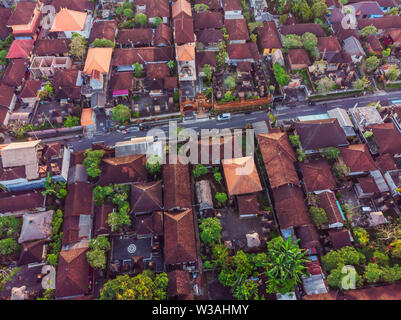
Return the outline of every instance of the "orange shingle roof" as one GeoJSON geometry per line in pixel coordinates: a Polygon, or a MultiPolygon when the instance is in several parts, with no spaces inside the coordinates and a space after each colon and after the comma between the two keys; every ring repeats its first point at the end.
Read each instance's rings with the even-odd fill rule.
{"type": "Polygon", "coordinates": [[[62,8],[56,15],[54,19],[53,25],[50,31],[52,32],[75,31],[80,31],[84,29],[85,23],[87,17],[87,13],[78,11],[71,10],[65,9],[67,8],[62,8]]]}
{"type": "Polygon", "coordinates": [[[100,72],[101,74],[105,74],[109,72],[113,49],[111,48],[89,48],[83,72],[89,76],[94,70],[100,72]]]}
{"type": "Polygon", "coordinates": [[[188,1],[184,0],[177,0],[172,6],[172,15],[173,19],[179,15],[179,14],[184,13],[188,15],[188,16],[192,16],[191,4],[188,1]]]}
{"type": "Polygon", "coordinates": [[[92,125],[94,124],[93,119],[93,110],[90,108],[84,108],[83,110],[82,108],[81,121],[81,126],[86,127],[84,126],[92,125]]]}
{"type": "Polygon", "coordinates": [[[22,58],[26,58],[30,57],[31,52],[33,48],[34,42],[34,40],[14,40],[11,45],[6,57],[8,59],[22,58]]]}
{"type": "Polygon", "coordinates": [[[176,60],[179,61],[190,61],[195,60],[195,49],[193,46],[187,45],[183,45],[179,46],[176,46],[177,57],[176,60]]]}

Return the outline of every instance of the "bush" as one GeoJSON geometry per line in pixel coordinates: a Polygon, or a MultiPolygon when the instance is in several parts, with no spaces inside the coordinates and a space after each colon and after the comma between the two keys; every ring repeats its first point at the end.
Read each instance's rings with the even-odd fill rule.
{"type": "Polygon", "coordinates": [[[47,261],[50,265],[55,266],[59,265],[58,264],[58,260],[59,256],[58,254],[54,254],[52,253],[47,255],[47,261]]]}
{"type": "Polygon", "coordinates": [[[370,263],[366,266],[364,276],[368,283],[375,283],[380,281],[384,273],[383,271],[377,264],[373,263],[370,263]]]}
{"type": "Polygon", "coordinates": [[[197,164],[195,168],[194,170],[193,168],[193,174],[195,178],[199,178],[202,174],[203,175],[207,174],[208,170],[207,169],[204,165],[200,164],[197,164]]]}
{"type": "Polygon", "coordinates": [[[222,193],[218,192],[215,195],[215,199],[221,204],[222,204],[226,203],[228,198],[227,199],[227,194],[223,192],[222,193]]]}
{"type": "Polygon", "coordinates": [[[312,220],[316,227],[321,227],[323,224],[328,222],[327,214],[323,208],[320,208],[312,206],[309,210],[311,217],[312,220]]]}
{"type": "Polygon", "coordinates": [[[0,219],[0,236],[1,238],[10,237],[15,237],[17,236],[19,232],[21,227],[22,221],[14,216],[10,215],[11,216],[1,216],[0,219]]]}
{"type": "Polygon", "coordinates": [[[322,257],[323,268],[327,271],[334,269],[341,265],[359,265],[365,262],[365,256],[361,253],[357,251],[354,247],[347,246],[337,250],[333,250],[329,251],[326,255],[322,257]]]}
{"type": "Polygon", "coordinates": [[[202,240],[204,243],[209,245],[220,242],[221,238],[221,234],[222,228],[221,223],[219,219],[214,217],[209,217],[211,218],[202,219],[202,221],[200,225],[199,224],[199,228],[201,232],[200,236],[202,240]]]}
{"type": "Polygon", "coordinates": [[[284,86],[288,84],[290,80],[290,76],[286,73],[285,69],[278,63],[276,61],[273,66],[274,75],[277,82],[280,86],[284,86]]]}
{"type": "Polygon", "coordinates": [[[0,255],[3,256],[9,255],[13,254],[17,250],[19,246],[15,239],[11,238],[7,238],[0,240],[0,255]]]}
{"type": "Polygon", "coordinates": [[[216,182],[221,183],[222,179],[222,176],[220,172],[215,172],[214,174],[214,178],[216,182]]]}
{"type": "Polygon", "coordinates": [[[300,144],[300,140],[299,135],[293,134],[294,135],[289,135],[289,139],[292,146],[294,147],[298,147],[300,144]]]}
{"type": "Polygon", "coordinates": [[[373,260],[378,264],[381,266],[386,266],[390,263],[389,262],[390,259],[388,255],[377,250],[375,250],[373,254],[373,260]]]}
{"type": "Polygon", "coordinates": [[[340,150],[338,148],[332,147],[323,152],[322,156],[329,160],[333,160],[338,158],[340,154],[340,150]]]}
{"type": "Polygon", "coordinates": [[[360,245],[365,246],[369,243],[369,235],[367,231],[363,228],[362,227],[358,227],[353,230],[355,238],[355,239],[360,245]]]}
{"type": "Polygon", "coordinates": [[[157,155],[152,155],[147,159],[146,164],[147,171],[152,175],[155,175],[159,173],[161,169],[161,165],[162,159],[157,155]]]}
{"type": "Polygon", "coordinates": [[[92,43],[92,47],[105,47],[114,48],[115,46],[114,42],[113,42],[109,40],[104,38],[100,39],[96,38],[92,43]]]}

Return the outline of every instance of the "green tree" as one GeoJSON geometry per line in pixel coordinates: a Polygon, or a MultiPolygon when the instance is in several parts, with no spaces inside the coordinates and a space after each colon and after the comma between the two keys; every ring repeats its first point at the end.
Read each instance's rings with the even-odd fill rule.
{"type": "Polygon", "coordinates": [[[63,126],[66,127],[72,127],[79,126],[80,124],[80,118],[76,116],[69,115],[65,118],[63,126]]]}
{"type": "Polygon", "coordinates": [[[289,135],[289,139],[292,146],[294,147],[298,147],[300,144],[300,139],[299,135],[293,134],[294,135],[289,135]]]}
{"type": "Polygon", "coordinates": [[[169,60],[167,64],[171,71],[172,70],[173,70],[175,66],[175,64],[174,60],[169,60]]]}
{"type": "Polygon", "coordinates": [[[58,199],[62,199],[66,197],[67,193],[66,184],[65,182],[57,182],[53,180],[50,176],[50,173],[48,172],[43,187],[44,185],[45,190],[41,191],[42,195],[56,196],[58,199]]]}
{"type": "Polygon", "coordinates": [[[365,76],[361,77],[363,78],[359,78],[352,82],[352,86],[355,90],[356,89],[366,90],[371,84],[370,80],[365,76]]]}
{"type": "Polygon", "coordinates": [[[122,14],[123,16],[124,17],[128,19],[132,19],[134,16],[134,11],[132,9],[126,8],[128,9],[124,9],[122,14]]]}
{"type": "Polygon", "coordinates": [[[220,204],[224,204],[226,203],[228,198],[227,199],[227,194],[223,192],[219,193],[221,192],[216,192],[215,197],[215,198],[220,204]]]}
{"type": "Polygon", "coordinates": [[[390,64],[388,68],[386,73],[385,74],[388,79],[392,81],[396,81],[398,78],[401,72],[396,64],[390,64]]]}
{"type": "Polygon", "coordinates": [[[69,43],[70,52],[69,50],[70,55],[74,57],[74,58],[81,59],[83,58],[87,50],[87,45],[88,45],[87,41],[84,37],[77,33],[73,33],[70,44],[69,43]]]}
{"type": "Polygon", "coordinates": [[[328,9],[325,1],[323,0],[315,0],[311,8],[313,13],[314,18],[322,18],[326,16],[327,10],[328,9]]]}
{"type": "MultiPolygon", "coordinates": [[[[212,79],[213,71],[210,65],[208,64],[204,64],[202,68],[202,72],[205,74],[208,84],[210,84],[212,79]]],[[[234,82],[235,84],[235,80],[234,78],[234,82]]]]}
{"type": "Polygon", "coordinates": [[[63,221],[63,213],[60,209],[56,210],[56,211],[53,216],[52,224],[52,236],[58,234],[61,228],[63,221]]]}
{"type": "Polygon", "coordinates": [[[155,175],[159,173],[161,169],[161,164],[162,160],[160,156],[156,155],[152,155],[147,159],[146,164],[147,171],[152,175],[155,175]]]}
{"type": "Polygon", "coordinates": [[[297,156],[297,160],[300,162],[303,162],[306,158],[306,154],[304,153],[302,149],[298,148],[296,151],[298,158],[297,156]]]}
{"type": "Polygon", "coordinates": [[[113,108],[112,111],[113,118],[111,118],[115,121],[117,121],[121,124],[123,124],[129,122],[131,116],[131,112],[129,107],[128,106],[121,104],[119,104],[113,108]]]}
{"type": "Polygon", "coordinates": [[[222,228],[221,223],[219,219],[215,217],[210,217],[201,220],[201,225],[200,223],[199,228],[201,232],[200,236],[202,240],[205,244],[211,245],[215,243],[219,243],[221,239],[221,234],[222,228]]]}
{"type": "Polygon", "coordinates": [[[143,27],[147,25],[148,19],[146,14],[141,13],[137,13],[135,16],[135,22],[140,24],[143,27]]]}
{"type": "Polygon", "coordinates": [[[96,38],[92,43],[92,47],[106,47],[113,48],[115,47],[115,43],[109,40],[104,38],[100,39],[96,38]]]}
{"type": "Polygon", "coordinates": [[[95,238],[90,240],[89,247],[89,248],[94,250],[97,249],[101,250],[106,251],[110,250],[111,246],[109,241],[107,237],[103,235],[100,235],[95,238]]]}
{"type": "Polygon", "coordinates": [[[133,75],[137,78],[139,78],[143,77],[143,69],[142,65],[137,62],[133,65],[133,66],[135,74],[133,75]]]}
{"type": "Polygon", "coordinates": [[[224,84],[231,90],[232,90],[236,88],[236,80],[233,76],[229,76],[225,79],[224,84]]]}
{"type": "Polygon", "coordinates": [[[222,179],[222,176],[220,172],[215,172],[214,174],[214,178],[216,182],[221,183],[222,179]]]}
{"type": "Polygon", "coordinates": [[[375,56],[371,56],[367,58],[365,62],[367,72],[374,72],[376,70],[380,63],[379,59],[375,56]]]}
{"type": "Polygon", "coordinates": [[[341,288],[345,290],[351,289],[352,288],[343,287],[342,282],[343,282],[343,278],[347,276],[351,271],[348,269],[352,268],[355,272],[354,271],[355,279],[355,285],[358,286],[362,285],[363,281],[363,279],[358,273],[353,266],[344,269],[344,264],[340,264],[337,268],[332,270],[328,276],[327,279],[327,283],[332,287],[337,288],[341,288]]]}
{"type": "Polygon", "coordinates": [[[116,10],[116,14],[118,15],[122,15],[124,8],[121,6],[117,6],[115,10],[116,10]]]}
{"type": "Polygon", "coordinates": [[[134,277],[131,277],[127,275],[118,275],[116,278],[105,283],[104,287],[100,290],[100,300],[163,300],[167,299],[167,287],[168,279],[166,273],[155,274],[148,270],[146,270],[134,277]]]}
{"type": "Polygon", "coordinates": [[[309,210],[311,217],[312,220],[316,227],[320,227],[319,228],[324,224],[328,222],[328,218],[326,213],[324,209],[312,206],[309,210]]]}
{"type": "Polygon", "coordinates": [[[337,250],[333,250],[329,251],[326,255],[321,258],[323,264],[324,270],[329,271],[335,269],[341,265],[359,265],[365,262],[365,256],[361,253],[357,251],[354,247],[347,246],[337,250]]]}
{"type": "Polygon", "coordinates": [[[373,259],[375,262],[376,263],[381,266],[387,266],[389,263],[390,259],[388,255],[377,250],[375,250],[373,254],[373,259]]]}
{"type": "Polygon", "coordinates": [[[365,269],[364,277],[368,283],[375,283],[380,281],[383,276],[384,272],[383,271],[379,266],[378,264],[374,263],[368,263],[365,269]]]}
{"type": "Polygon", "coordinates": [[[205,12],[209,11],[210,7],[207,5],[203,3],[198,3],[200,4],[195,4],[194,7],[195,12],[198,13],[205,12]]]}
{"type": "Polygon", "coordinates": [[[127,3],[126,1],[123,5],[123,9],[133,9],[133,4],[132,3],[128,1],[127,3]]]}
{"type": "Polygon", "coordinates": [[[350,172],[350,168],[343,164],[337,162],[337,163],[334,164],[333,167],[332,166],[334,176],[339,179],[343,179],[344,177],[348,176],[350,172]]]}
{"type": "Polygon", "coordinates": [[[340,154],[340,150],[339,149],[334,147],[331,147],[322,152],[322,156],[329,160],[333,160],[338,158],[340,154]]]}
{"type": "Polygon", "coordinates": [[[258,285],[255,281],[249,280],[247,280],[236,287],[233,291],[233,295],[236,299],[241,300],[258,300],[258,285]]]}
{"type": "Polygon", "coordinates": [[[13,237],[13,238],[17,237],[19,232],[21,228],[22,221],[11,214],[10,216],[0,216],[0,238],[13,237]]]}
{"type": "Polygon", "coordinates": [[[50,265],[55,266],[59,265],[58,264],[59,254],[51,253],[47,255],[47,261],[50,265]]]}
{"type": "Polygon", "coordinates": [[[120,211],[114,211],[108,215],[107,222],[107,223],[110,227],[112,232],[118,231],[119,230],[123,228],[124,225],[128,226],[132,223],[128,214],[129,213],[124,210],[120,211]]]}
{"type": "Polygon", "coordinates": [[[106,256],[105,251],[101,250],[96,248],[96,249],[91,250],[87,251],[86,255],[87,259],[88,262],[91,267],[96,269],[103,270],[106,268],[106,256]]]}
{"type": "Polygon", "coordinates": [[[163,21],[161,17],[155,17],[153,21],[153,25],[156,27],[158,27],[161,23],[162,25],[163,21]]]}
{"type": "Polygon", "coordinates": [[[306,0],[302,0],[299,5],[299,12],[298,10],[299,15],[304,23],[311,21],[313,17],[313,13],[311,8],[306,0]]]}
{"type": "Polygon", "coordinates": [[[295,34],[288,34],[283,37],[283,48],[288,50],[289,49],[293,49],[302,48],[303,46],[302,38],[299,36],[295,34]]]}
{"type": "Polygon", "coordinates": [[[11,238],[6,238],[1,240],[0,241],[0,256],[4,256],[13,254],[19,247],[19,246],[15,239],[11,238]]]}
{"type": "Polygon", "coordinates": [[[273,66],[274,75],[277,82],[280,86],[284,86],[288,84],[290,80],[290,76],[286,73],[285,69],[278,63],[276,61],[273,66]]]}
{"type": "Polygon", "coordinates": [[[393,282],[397,281],[401,279],[401,267],[398,265],[396,264],[392,267],[385,267],[381,270],[383,270],[383,280],[386,282],[393,282]]]}
{"type": "Polygon", "coordinates": [[[43,292],[42,297],[39,297],[35,300],[55,300],[55,290],[53,289],[47,289],[43,292]]]}
{"type": "Polygon", "coordinates": [[[85,158],[83,162],[83,164],[86,168],[88,176],[92,178],[95,178],[99,176],[101,172],[101,170],[99,167],[104,154],[104,150],[93,150],[90,148],[84,151],[85,158]]]}
{"type": "Polygon", "coordinates": [[[369,243],[369,235],[367,231],[363,228],[361,227],[357,227],[353,229],[353,234],[354,232],[355,239],[360,245],[365,246],[369,243]]]}
{"type": "Polygon", "coordinates": [[[316,48],[318,43],[318,40],[315,34],[309,32],[305,32],[301,37],[303,45],[306,50],[310,52],[316,48]]]}
{"type": "Polygon", "coordinates": [[[390,15],[397,16],[399,15],[399,11],[398,7],[392,7],[386,14],[386,15],[390,15]]]}
{"type": "Polygon", "coordinates": [[[360,30],[360,35],[363,37],[371,36],[372,35],[376,35],[378,31],[376,27],[372,25],[370,25],[365,27],[360,30]]]}
{"type": "Polygon", "coordinates": [[[337,87],[335,81],[326,76],[320,79],[321,80],[316,81],[316,90],[320,93],[326,93],[336,89],[337,87]]]}
{"type": "Polygon", "coordinates": [[[391,52],[391,48],[389,46],[388,48],[382,51],[382,56],[388,58],[386,57],[390,56],[391,52]]]}
{"type": "Polygon", "coordinates": [[[203,175],[207,174],[208,170],[207,169],[204,165],[200,164],[197,164],[193,170],[194,171],[192,171],[195,178],[198,178],[203,175]]]}

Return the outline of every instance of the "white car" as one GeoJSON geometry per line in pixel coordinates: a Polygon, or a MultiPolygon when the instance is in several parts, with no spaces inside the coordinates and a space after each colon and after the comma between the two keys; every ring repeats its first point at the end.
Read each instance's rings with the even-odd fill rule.
{"type": "Polygon", "coordinates": [[[127,128],[127,131],[130,132],[136,132],[140,131],[140,128],[137,126],[134,126],[127,128]]]}
{"type": "Polygon", "coordinates": [[[231,114],[229,113],[222,113],[224,114],[220,114],[217,116],[217,120],[219,121],[222,121],[231,119],[231,114]]]}

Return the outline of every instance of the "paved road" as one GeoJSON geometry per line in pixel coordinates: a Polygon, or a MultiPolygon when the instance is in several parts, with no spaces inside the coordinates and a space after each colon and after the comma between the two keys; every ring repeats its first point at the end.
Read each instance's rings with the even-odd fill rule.
{"type": "MultiPolygon", "coordinates": [[[[362,106],[372,102],[385,101],[389,103],[393,100],[397,100],[401,99],[401,91],[388,93],[386,92],[381,92],[371,95],[367,95],[359,97],[353,97],[316,103],[316,105],[310,106],[306,104],[297,105],[295,108],[283,107],[277,107],[272,113],[277,116],[277,121],[288,120],[294,120],[299,116],[303,116],[324,113],[331,109],[339,107],[350,109],[357,103],[362,106]]],[[[207,129],[240,128],[244,128],[246,124],[264,120],[268,120],[267,111],[256,111],[249,114],[233,114],[232,118],[228,121],[218,121],[213,118],[209,120],[192,123],[181,123],[180,126],[193,129],[199,132],[202,129],[207,129]]],[[[121,141],[128,140],[134,137],[141,137],[146,136],[147,132],[142,131],[124,134],[118,132],[104,133],[100,133],[91,138],[83,138],[79,140],[70,139],[69,143],[75,151],[85,149],[91,147],[92,143],[97,142],[104,142],[106,146],[113,146],[116,142],[121,141]]],[[[168,124],[157,127],[162,130],[168,135],[168,124]]]]}

